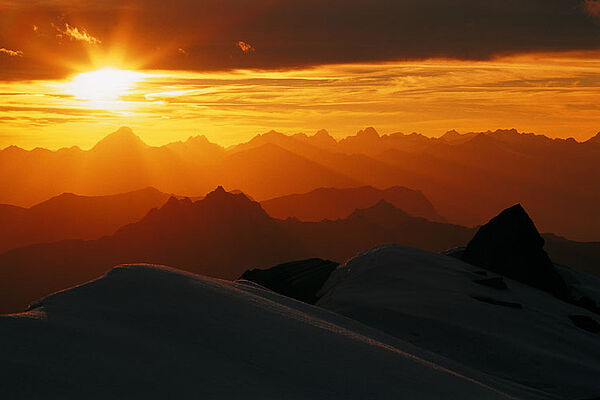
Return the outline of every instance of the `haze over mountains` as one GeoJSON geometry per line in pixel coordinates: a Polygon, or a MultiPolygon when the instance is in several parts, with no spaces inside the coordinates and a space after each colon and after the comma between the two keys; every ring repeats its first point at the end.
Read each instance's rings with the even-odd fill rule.
{"type": "Polygon", "coordinates": [[[124,226],[112,235],[91,241],[77,240],[32,245],[12,250],[0,255],[0,312],[17,311],[42,295],[92,279],[110,266],[125,262],[146,262],[173,265],[188,271],[226,279],[238,278],[248,268],[272,265],[296,259],[315,257],[344,260],[361,251],[380,244],[394,242],[431,250],[439,251],[464,244],[473,234],[473,229],[445,223],[432,222],[422,218],[411,216],[383,200],[369,208],[356,210],[345,219],[316,222],[303,222],[295,219],[279,220],[270,217],[259,204],[240,194],[229,193],[220,187],[194,203],[189,198],[179,199],[172,197],[160,208],[152,210],[138,222],[124,226]]]}
{"type": "MultiPolygon", "coordinates": [[[[152,209],[162,207],[171,196],[149,187],[144,189],[116,195],[96,196],[84,196],[67,193],[62,194],[28,208],[0,204],[0,219],[3,223],[3,228],[0,232],[0,253],[15,248],[37,243],[43,243],[71,239],[97,239],[103,236],[113,234],[119,228],[127,224],[139,221],[152,209]]],[[[323,219],[339,219],[347,217],[358,208],[369,208],[383,199],[414,216],[421,216],[431,220],[440,220],[432,205],[420,192],[397,186],[382,190],[366,187],[345,189],[323,188],[304,194],[285,196],[261,202],[261,206],[274,218],[285,219],[292,217],[305,221],[319,221],[323,219]]],[[[199,201],[205,196],[190,198],[199,201]]],[[[174,196],[183,200],[185,196],[174,196]]],[[[230,193],[242,193],[235,190],[230,193]]]]}
{"type": "Polygon", "coordinates": [[[442,222],[434,206],[422,192],[397,186],[383,190],[370,187],[328,188],[256,202],[239,190],[228,192],[221,185],[204,196],[192,199],[148,188],[118,195],[93,197],[63,194],[28,209],[6,205],[0,207],[0,217],[5,218],[4,246],[23,246],[0,254],[0,313],[17,313],[0,317],[4,339],[0,345],[0,365],[7,367],[0,393],[6,397],[80,398],[92,392],[114,397],[115,390],[132,398],[152,398],[176,391],[191,397],[201,393],[217,398],[272,396],[285,392],[292,397],[377,398],[402,397],[438,399],[451,393],[463,399],[500,398],[513,399],[595,398],[600,392],[598,338],[600,331],[600,279],[576,270],[581,263],[583,269],[600,275],[598,243],[577,243],[548,233],[546,247],[532,220],[519,204],[507,209],[478,229],[442,222]],[[241,276],[252,281],[226,282],[214,278],[235,279],[241,276]],[[140,263],[172,265],[182,270],[140,263]]]}
{"type": "Polygon", "coordinates": [[[162,206],[170,196],[152,188],[147,188],[132,192],[115,195],[99,196],[81,196],[70,193],[65,193],[38,204],[30,208],[26,208],[4,205],[0,205],[0,219],[4,225],[0,232],[0,253],[10,249],[25,246],[30,244],[51,242],[69,239],[96,239],[113,233],[119,228],[129,223],[135,222],[145,216],[150,209],[162,206]]]}
{"type": "Polygon", "coordinates": [[[356,209],[367,208],[383,200],[406,212],[411,215],[425,218],[432,221],[443,221],[442,217],[438,215],[433,206],[421,192],[402,187],[396,186],[381,190],[368,186],[363,187],[339,189],[333,188],[320,188],[304,194],[294,194],[272,199],[261,201],[261,205],[271,216],[281,219],[292,217],[304,221],[317,222],[326,219],[339,219],[347,217],[356,209]]]}
{"type": "Polygon", "coordinates": [[[446,221],[469,226],[477,225],[511,204],[522,203],[542,230],[580,241],[599,240],[600,212],[598,208],[600,189],[596,182],[600,181],[600,142],[598,136],[582,143],[507,130],[461,134],[452,131],[437,139],[415,134],[406,135],[399,133],[381,136],[371,127],[338,141],[322,130],[312,136],[301,134],[287,136],[273,131],[257,136],[249,142],[225,149],[201,136],[159,147],[147,146],[127,128],[121,128],[87,151],[75,148],[52,151],[41,149],[26,151],[13,146],[0,151],[0,185],[11,189],[0,192],[0,203],[29,206],[65,192],[87,195],[101,195],[121,193],[151,186],[163,192],[199,197],[219,185],[240,190],[258,200],[307,192],[323,187],[350,188],[368,185],[378,188],[401,186],[420,191],[446,221]]]}
{"type": "MultiPolygon", "coordinates": [[[[413,216],[382,199],[368,207],[356,210],[344,218],[314,222],[307,222],[292,218],[282,220],[271,217],[261,206],[242,193],[230,193],[219,187],[203,198],[195,201],[185,198],[170,197],[165,203],[165,194],[149,189],[113,197],[91,198],[72,196],[60,196],[49,203],[62,204],[53,219],[32,212],[28,220],[31,226],[7,225],[5,246],[11,243],[10,231],[20,232],[21,236],[15,236],[24,247],[12,249],[0,255],[0,312],[19,311],[40,296],[89,280],[114,265],[125,262],[159,263],[210,276],[228,279],[236,279],[247,269],[264,267],[294,260],[316,257],[342,262],[363,250],[387,243],[396,243],[437,252],[466,244],[474,235],[475,229],[413,216]],[[76,210],[60,230],[60,221],[70,209],[76,210]],[[125,225],[110,233],[105,231],[120,221],[125,225]],[[129,208],[115,212],[115,206],[126,202],[129,208]],[[150,210],[145,216],[137,218],[142,206],[150,210]],[[75,238],[80,240],[65,240],[48,243],[41,242],[62,239],[75,238]],[[35,238],[40,241],[25,247],[24,239],[32,243],[35,238]],[[90,204],[98,206],[93,212],[85,207],[90,204]],[[45,225],[38,235],[35,227],[45,225]],[[132,206],[135,210],[130,214],[125,214],[132,206]],[[151,208],[153,200],[160,205],[151,208]]],[[[596,274],[600,273],[598,243],[578,243],[562,239],[558,244],[552,240],[545,246],[552,256],[557,255],[556,261],[596,274]]],[[[356,203],[350,197],[340,210],[356,203]]]]}

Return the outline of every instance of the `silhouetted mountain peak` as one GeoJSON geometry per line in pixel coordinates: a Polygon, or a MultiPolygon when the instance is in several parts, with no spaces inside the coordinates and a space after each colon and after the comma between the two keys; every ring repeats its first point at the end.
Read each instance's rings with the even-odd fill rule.
{"type": "Polygon", "coordinates": [[[396,207],[388,201],[382,199],[372,206],[367,208],[360,209],[356,209],[349,217],[360,217],[371,218],[384,219],[391,216],[409,216],[404,211],[396,207]]]}
{"type": "Polygon", "coordinates": [[[380,136],[378,132],[372,127],[368,127],[363,130],[358,131],[356,136],[358,137],[365,138],[379,138],[380,136]]]}
{"type": "Polygon", "coordinates": [[[506,209],[480,228],[474,237],[468,244],[463,256],[463,260],[475,265],[479,266],[549,292],[562,299],[568,298],[568,287],[555,269],[550,259],[543,248],[544,240],[540,235],[530,217],[519,203],[506,209]]]}
{"type": "Polygon", "coordinates": [[[599,143],[600,145],[600,132],[598,132],[598,133],[583,143],[599,143]]]}
{"type": "Polygon", "coordinates": [[[135,135],[129,127],[121,127],[116,131],[108,135],[97,143],[92,149],[92,151],[113,151],[117,150],[121,151],[126,150],[133,150],[148,147],[141,139],[139,136],[135,135]]]}
{"type": "Polygon", "coordinates": [[[240,191],[236,193],[226,191],[222,186],[218,186],[216,189],[206,195],[204,199],[199,201],[198,203],[202,203],[203,205],[217,209],[221,209],[225,208],[236,209],[237,211],[250,210],[254,211],[259,210],[261,215],[266,215],[260,204],[252,200],[242,192],[240,191]]]}
{"type": "Polygon", "coordinates": [[[219,185],[217,188],[208,194],[207,193],[207,197],[210,196],[217,196],[224,195],[227,193],[223,187],[224,186],[219,185]]]}
{"type": "Polygon", "coordinates": [[[1,150],[8,153],[26,152],[25,151],[25,150],[15,145],[11,145],[1,150]]]}
{"type": "Polygon", "coordinates": [[[271,130],[267,132],[259,136],[261,136],[265,138],[282,137],[286,136],[286,135],[280,132],[273,130],[271,130]]]}
{"type": "Polygon", "coordinates": [[[186,142],[191,143],[201,143],[206,144],[211,143],[205,135],[197,135],[195,136],[190,136],[186,141],[186,142]]]}
{"type": "Polygon", "coordinates": [[[519,135],[522,133],[519,133],[517,129],[513,128],[509,129],[497,129],[497,130],[493,132],[493,134],[500,135],[504,134],[505,135],[511,135],[516,136],[514,135],[519,135]]]}
{"type": "Polygon", "coordinates": [[[441,139],[447,140],[449,139],[451,140],[460,137],[461,135],[459,132],[453,129],[453,130],[448,131],[441,136],[441,139]]]}
{"type": "Polygon", "coordinates": [[[184,207],[189,206],[193,204],[191,200],[187,197],[183,198],[180,199],[174,196],[171,196],[167,201],[161,208],[160,210],[167,210],[180,209],[184,207]]]}

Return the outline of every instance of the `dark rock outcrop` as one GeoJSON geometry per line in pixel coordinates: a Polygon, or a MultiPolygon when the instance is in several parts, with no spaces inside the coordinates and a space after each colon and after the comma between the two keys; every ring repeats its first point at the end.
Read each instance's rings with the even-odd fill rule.
{"type": "Polygon", "coordinates": [[[521,205],[518,204],[503,211],[480,228],[465,250],[462,259],[469,263],[503,275],[510,278],[548,292],[561,299],[570,300],[570,291],[566,283],[556,270],[549,257],[544,250],[544,240],[540,235],[531,219],[521,205]]]}
{"type": "Polygon", "coordinates": [[[338,264],[332,261],[315,258],[290,262],[272,267],[268,269],[255,269],[246,271],[240,278],[257,283],[278,293],[308,303],[313,304],[319,299],[316,295],[338,264]]]}
{"type": "Polygon", "coordinates": [[[585,330],[592,333],[600,333],[600,324],[594,319],[586,315],[569,315],[569,317],[575,326],[585,330]]]}

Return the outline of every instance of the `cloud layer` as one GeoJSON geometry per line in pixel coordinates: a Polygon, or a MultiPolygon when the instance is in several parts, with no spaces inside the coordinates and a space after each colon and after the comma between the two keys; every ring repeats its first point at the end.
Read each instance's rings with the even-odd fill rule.
{"type": "Polygon", "coordinates": [[[324,66],[301,70],[276,71],[194,72],[163,72],[144,76],[116,101],[93,101],[73,95],[53,81],[0,82],[0,148],[15,144],[30,148],[38,146],[57,147],[77,144],[87,148],[116,127],[124,125],[132,126],[152,144],[161,144],[201,133],[221,144],[226,145],[246,140],[258,133],[276,129],[289,133],[310,132],[325,128],[338,137],[352,134],[360,128],[373,125],[383,133],[416,131],[428,135],[437,136],[450,129],[466,132],[500,128],[512,128],[557,137],[573,137],[584,141],[597,132],[600,109],[600,57],[582,63],[580,58],[542,59],[537,55],[484,62],[439,60],[380,64],[351,64],[324,66]]]}
{"type": "Polygon", "coordinates": [[[23,52],[19,50],[13,50],[4,48],[0,48],[0,53],[13,57],[21,57],[23,56],[23,52]]]}
{"type": "Polygon", "coordinates": [[[530,52],[596,49],[600,47],[600,25],[595,17],[598,13],[598,0],[515,0],[493,1],[469,0],[332,0],[327,2],[314,0],[209,0],[201,2],[189,0],[172,0],[166,8],[163,0],[99,0],[91,4],[73,0],[49,0],[34,3],[17,0],[0,0],[0,4],[10,23],[3,23],[0,29],[0,42],[8,48],[20,48],[31,58],[16,66],[0,59],[0,68],[7,68],[5,79],[65,74],[66,68],[53,65],[57,61],[50,54],[70,62],[84,60],[90,56],[82,46],[97,45],[97,51],[108,53],[119,47],[131,60],[143,59],[148,68],[200,70],[221,70],[241,68],[275,69],[301,67],[335,63],[446,58],[469,60],[489,59],[499,55],[530,52]],[[75,40],[65,43],[46,31],[52,24],[61,27],[62,34],[75,40]],[[240,39],[252,47],[245,49],[239,46],[240,39]],[[179,49],[185,49],[187,56],[182,58],[179,49]],[[251,57],[247,57],[250,48],[256,48],[251,57]]]}

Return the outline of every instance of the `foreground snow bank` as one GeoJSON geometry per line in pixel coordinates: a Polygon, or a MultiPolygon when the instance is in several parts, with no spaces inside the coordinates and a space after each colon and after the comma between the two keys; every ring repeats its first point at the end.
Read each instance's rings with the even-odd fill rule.
{"type": "Polygon", "coordinates": [[[44,298],[25,313],[1,316],[0,373],[0,398],[62,398],[186,399],[190,398],[259,399],[505,399],[515,395],[524,398],[544,397],[519,386],[486,377],[462,367],[451,370],[440,366],[439,358],[408,344],[341,316],[276,294],[250,282],[230,282],[202,277],[163,267],[147,265],[128,265],[116,267],[100,279],[44,298]]]}
{"type": "MultiPolygon", "coordinates": [[[[548,293],[484,270],[448,256],[397,245],[385,245],[360,254],[335,270],[320,292],[319,306],[337,312],[386,332],[400,339],[445,357],[454,362],[496,377],[520,383],[559,398],[592,398],[600,395],[600,336],[576,326],[571,318],[583,320],[582,327],[590,320],[600,320],[600,316],[562,301],[548,293]]],[[[570,270],[570,281],[577,281],[582,292],[592,298],[600,289],[599,281],[570,270]]]]}

